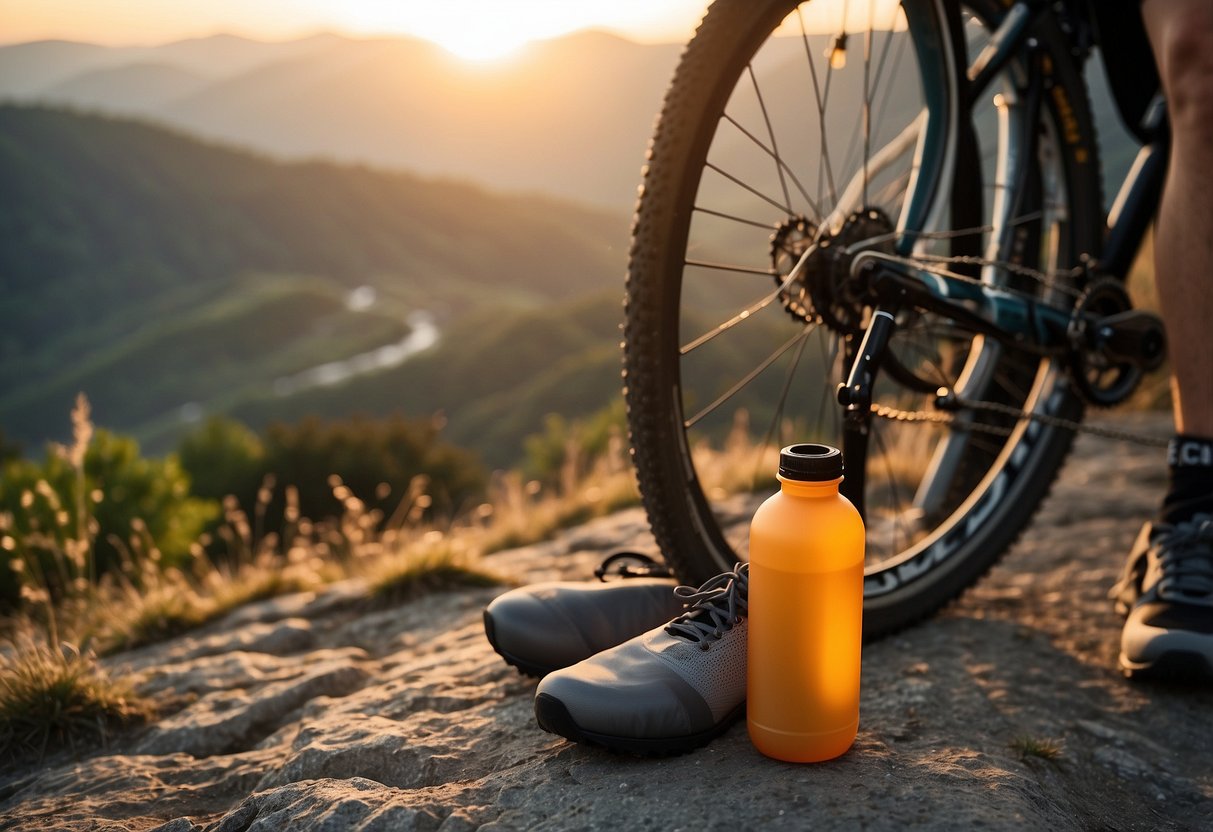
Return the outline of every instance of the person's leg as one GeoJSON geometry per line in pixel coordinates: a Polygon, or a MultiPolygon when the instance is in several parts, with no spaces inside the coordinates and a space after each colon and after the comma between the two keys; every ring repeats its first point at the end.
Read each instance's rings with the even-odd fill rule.
{"type": "Polygon", "coordinates": [[[1172,384],[1176,430],[1179,436],[1171,451],[1173,489],[1162,517],[1171,522],[1200,511],[1213,511],[1213,342],[1210,338],[1213,319],[1213,4],[1207,0],[1144,0],[1142,10],[1163,85],[1172,131],[1170,166],[1158,214],[1155,236],[1155,278],[1162,315],[1167,327],[1173,371],[1172,384]],[[1207,503],[1192,501],[1204,490],[1207,503]]]}
{"type": "Polygon", "coordinates": [[[1208,0],[1143,0],[1142,12],[1166,97],[1172,132],[1170,165],[1155,228],[1155,280],[1168,335],[1176,432],[1169,450],[1170,483],[1157,524],[1147,524],[1127,562],[1125,572],[1112,594],[1127,619],[1122,635],[1120,664],[1125,673],[1213,678],[1213,342],[1209,323],[1213,321],[1213,3],[1208,0]]]}

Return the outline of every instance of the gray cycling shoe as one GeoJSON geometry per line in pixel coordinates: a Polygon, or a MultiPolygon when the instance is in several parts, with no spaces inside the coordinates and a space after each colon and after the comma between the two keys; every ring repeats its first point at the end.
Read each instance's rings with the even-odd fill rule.
{"type": "Polygon", "coordinates": [[[647,557],[619,552],[609,558],[596,572],[601,582],[556,582],[537,584],[509,591],[493,600],[483,612],[486,635],[493,648],[509,663],[526,675],[541,676],[576,663],[669,620],[683,609],[682,601],[672,592],[677,582],[673,578],[644,576],[669,574],[647,557]],[[626,567],[618,572],[624,579],[605,582],[605,575],[612,563],[622,559],[642,563],[639,569],[626,567]]]}
{"type": "Polygon", "coordinates": [[[738,564],[733,571],[717,576],[698,588],[677,587],[678,597],[689,605],[675,620],[567,668],[551,673],[538,685],[534,713],[541,728],[574,741],[599,745],[613,751],[646,754],[677,754],[702,746],[728,728],[744,711],[746,683],[748,564],[738,564]]]}
{"type": "Polygon", "coordinates": [[[1130,677],[1149,676],[1190,681],[1213,680],[1213,515],[1199,513],[1189,521],[1175,524],[1147,524],[1143,529],[1128,559],[1123,576],[1111,592],[1119,612],[1126,615],[1119,661],[1122,671],[1130,677]]]}

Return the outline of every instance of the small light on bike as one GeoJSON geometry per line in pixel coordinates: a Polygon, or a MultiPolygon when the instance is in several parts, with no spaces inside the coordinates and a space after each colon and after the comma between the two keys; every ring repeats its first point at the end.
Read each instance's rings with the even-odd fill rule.
{"type": "Polygon", "coordinates": [[[1002,93],[998,93],[993,96],[993,103],[996,108],[1002,110],[1006,105],[1006,100],[1002,93]]]}
{"type": "Polygon", "coordinates": [[[846,62],[846,48],[847,34],[843,33],[836,36],[833,40],[830,47],[825,51],[825,56],[829,58],[831,68],[838,70],[845,68],[846,62]]]}

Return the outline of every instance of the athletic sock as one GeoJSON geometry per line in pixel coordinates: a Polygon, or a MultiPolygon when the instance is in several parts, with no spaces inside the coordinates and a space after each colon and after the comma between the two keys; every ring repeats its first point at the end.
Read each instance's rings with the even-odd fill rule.
{"type": "Polygon", "coordinates": [[[1171,439],[1168,447],[1169,487],[1158,517],[1161,521],[1172,525],[1189,520],[1197,513],[1213,514],[1213,439],[1180,434],[1171,439]]]}

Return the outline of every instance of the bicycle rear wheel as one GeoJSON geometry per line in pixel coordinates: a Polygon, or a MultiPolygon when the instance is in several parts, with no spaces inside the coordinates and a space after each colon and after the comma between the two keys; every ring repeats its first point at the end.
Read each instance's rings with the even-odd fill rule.
{"type": "MultiPolygon", "coordinates": [[[[1095,141],[1083,83],[1058,30],[1041,26],[1038,56],[1009,63],[980,100],[970,101],[966,69],[1002,19],[1003,5],[986,0],[881,2],[716,0],[682,57],[658,122],[634,222],[626,305],[624,376],[631,441],[644,505],[661,549],[682,580],[699,582],[745,558],[749,516],[772,487],[778,447],[798,440],[842,445],[842,415],[833,397],[871,312],[871,300],[848,272],[854,255],[869,248],[893,252],[967,277],[1058,302],[1072,300],[1081,255],[1098,253],[1102,215],[1095,141]],[[807,269],[797,277],[792,268],[804,257],[807,269]]],[[[936,388],[1018,409],[1078,419],[1082,406],[1058,363],[1000,346],[926,313],[903,312],[874,400],[886,418],[874,418],[864,452],[845,460],[852,477],[860,478],[868,542],[865,576],[865,633],[869,638],[895,630],[937,609],[983,574],[1014,539],[1047,491],[1073,436],[1064,430],[985,411],[962,411],[946,423],[931,415],[936,388]]]]}

